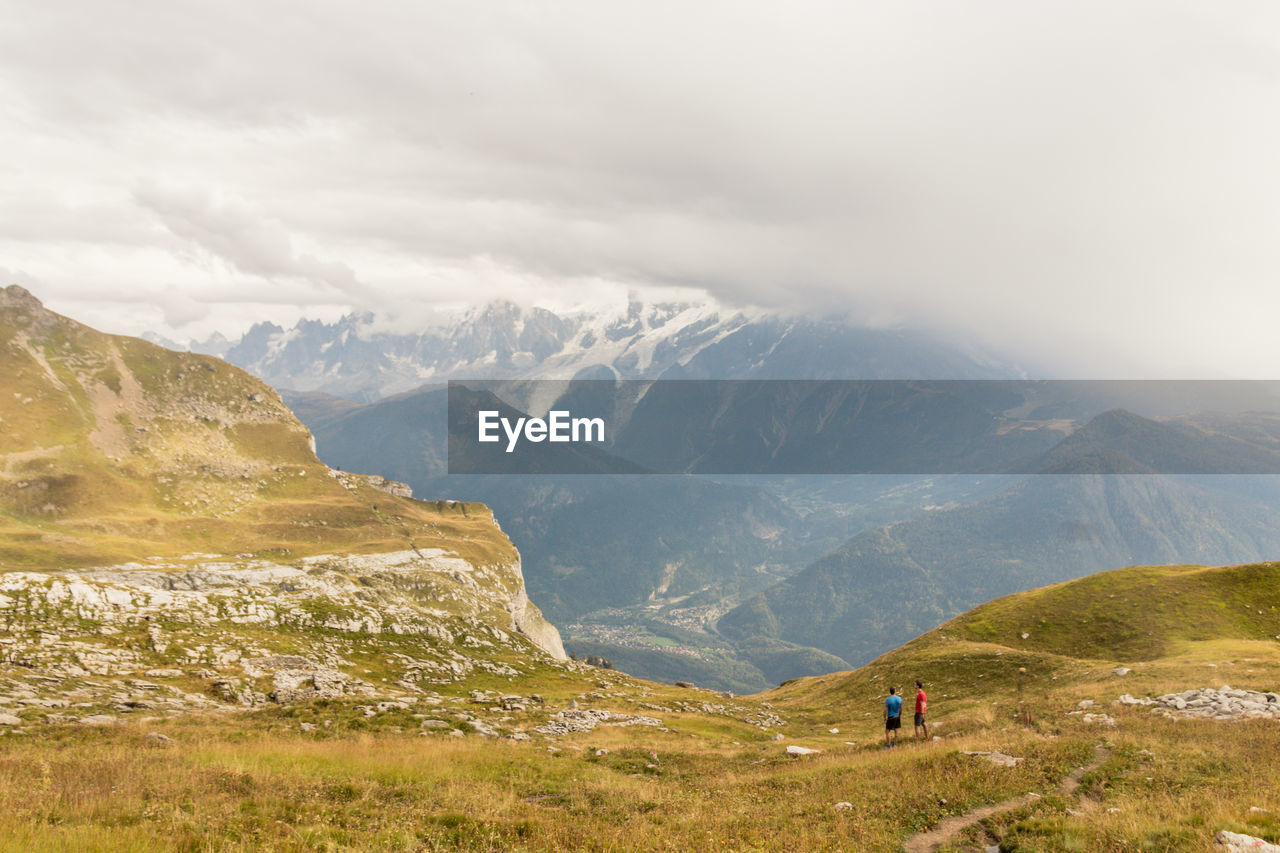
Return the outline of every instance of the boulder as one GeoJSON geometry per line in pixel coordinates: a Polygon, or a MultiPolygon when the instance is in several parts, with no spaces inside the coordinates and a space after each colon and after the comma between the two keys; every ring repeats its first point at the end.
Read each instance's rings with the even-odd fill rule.
{"type": "Polygon", "coordinates": [[[273,689],[269,697],[274,701],[281,704],[318,699],[329,699],[341,697],[347,692],[348,675],[335,670],[313,664],[308,668],[293,668],[276,670],[272,675],[273,689]]]}
{"type": "Polygon", "coordinates": [[[1222,830],[1215,835],[1215,845],[1227,853],[1280,853],[1280,846],[1249,835],[1222,830]]]}
{"type": "Polygon", "coordinates": [[[496,738],[500,736],[498,732],[490,725],[480,720],[471,720],[466,723],[472,730],[483,737],[496,738]]]}
{"type": "Polygon", "coordinates": [[[987,758],[992,763],[1000,766],[1009,767],[1013,767],[1022,762],[1025,758],[1012,756],[999,752],[967,751],[962,754],[987,758]]]}

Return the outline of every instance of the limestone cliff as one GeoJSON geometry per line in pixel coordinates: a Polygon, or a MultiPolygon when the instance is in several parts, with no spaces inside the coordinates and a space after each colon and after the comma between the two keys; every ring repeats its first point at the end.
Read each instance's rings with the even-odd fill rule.
{"type": "Polygon", "coordinates": [[[483,504],[413,500],[403,484],[329,469],[317,460],[311,437],[269,386],[212,357],[168,351],[140,340],[103,334],[48,311],[22,287],[0,289],[0,631],[0,662],[49,679],[147,676],[178,705],[339,692],[414,691],[419,683],[458,679],[477,669],[503,675],[566,659],[559,635],[527,597],[517,551],[483,504]]]}

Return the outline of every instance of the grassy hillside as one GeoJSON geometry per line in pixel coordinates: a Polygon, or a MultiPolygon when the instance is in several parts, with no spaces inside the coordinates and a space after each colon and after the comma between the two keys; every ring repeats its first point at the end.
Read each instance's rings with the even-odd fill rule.
{"type": "Polygon", "coordinates": [[[794,680],[775,693],[803,702],[831,702],[881,690],[877,682],[907,687],[916,678],[924,679],[940,691],[971,695],[975,690],[1001,696],[1046,679],[1070,682],[1123,665],[1135,670],[1183,665],[1222,648],[1250,649],[1273,656],[1280,650],[1280,562],[1225,567],[1181,566],[1131,567],[1007,596],[972,609],[848,674],[794,680]]]}
{"type": "Polygon", "coordinates": [[[137,339],[106,335],[48,311],[26,291],[14,286],[0,292],[0,372],[8,380],[0,400],[0,675],[17,672],[12,685],[0,685],[0,706],[27,698],[77,706],[124,711],[155,703],[120,699],[134,691],[134,676],[158,671],[151,685],[170,710],[250,707],[301,695],[360,695],[370,699],[423,690],[417,684],[459,680],[474,670],[516,672],[516,666],[565,657],[558,634],[528,599],[516,550],[483,504],[412,500],[403,484],[331,470],[316,458],[310,434],[269,388],[240,370],[211,357],[172,352],[137,339]]]}
{"type": "Polygon", "coordinates": [[[923,833],[939,830],[943,852],[997,846],[1003,851],[1211,851],[1219,828],[1280,842],[1280,719],[1178,719],[1115,701],[1123,694],[1146,696],[1219,685],[1270,691],[1280,684],[1275,563],[1224,568],[1172,567],[1123,569],[998,600],[974,609],[855,671],[799,680],[767,693],[739,698],[637,681],[619,672],[538,666],[514,677],[479,672],[417,702],[374,714],[341,700],[253,709],[234,716],[135,717],[105,728],[39,725],[39,717],[66,711],[25,707],[21,734],[0,735],[0,850],[714,850],[936,850],[923,833]],[[919,676],[929,686],[934,742],[913,742],[909,724],[902,747],[883,750],[880,704],[889,683],[904,687],[919,676]],[[542,734],[540,727],[575,708],[651,717],[657,724],[606,726],[570,734],[542,734]],[[973,753],[997,752],[1019,759],[1008,768],[973,753]],[[797,759],[783,752],[792,743],[819,751],[797,759]],[[497,728],[500,737],[480,737],[476,721],[497,728]]]}
{"type": "Polygon", "coordinates": [[[1000,843],[1000,850],[1212,850],[1210,826],[1280,841],[1280,757],[1270,751],[1280,738],[1280,723],[1273,719],[1170,719],[1146,707],[1116,704],[1122,694],[1144,697],[1224,685],[1267,693],[1280,687],[1280,562],[1226,567],[1173,566],[1125,568],[1001,598],[967,612],[854,671],[794,680],[768,694],[782,714],[802,710],[820,725],[847,723],[851,713],[878,720],[880,703],[890,684],[912,697],[916,678],[924,680],[930,695],[930,720],[944,737],[1030,735],[1034,738],[1106,744],[1112,756],[1092,775],[1093,789],[1077,807],[1047,799],[1017,808],[967,829],[954,843],[1000,843]]]}
{"type": "Polygon", "coordinates": [[[749,599],[721,618],[717,628],[730,639],[771,638],[822,649],[854,663],[866,661],[957,614],[1000,595],[1079,577],[1125,564],[1198,562],[1212,564],[1260,560],[1280,552],[1280,528],[1275,525],[1274,495],[1245,493],[1236,483],[1221,487],[1224,478],[1188,478],[1135,474],[1035,475],[994,497],[954,509],[926,513],[902,523],[864,532],[796,575],[749,599]]]}
{"type": "Polygon", "coordinates": [[[1143,567],[1103,573],[1075,581],[1005,597],[961,616],[939,630],[962,639],[1003,644],[1038,652],[1108,660],[1144,660],[1170,656],[1185,644],[1222,639],[1272,641],[1280,634],[1280,562],[1221,568],[1186,566],[1143,567]]]}
{"type": "Polygon", "coordinates": [[[0,291],[0,375],[6,377],[0,399],[0,568],[47,569],[109,564],[149,556],[176,556],[190,553],[255,554],[283,559],[332,552],[374,552],[415,547],[441,547],[484,562],[514,562],[515,551],[481,504],[420,503],[387,493],[361,477],[336,477],[315,457],[310,434],[269,387],[241,370],[212,357],[172,352],[138,339],[103,334],[43,308],[31,294],[15,286],[0,291]]]}

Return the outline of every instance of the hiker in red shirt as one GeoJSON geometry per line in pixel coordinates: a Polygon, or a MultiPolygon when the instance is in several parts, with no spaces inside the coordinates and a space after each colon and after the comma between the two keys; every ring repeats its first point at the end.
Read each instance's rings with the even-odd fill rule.
{"type": "Polygon", "coordinates": [[[928,741],[929,737],[926,719],[927,707],[927,698],[921,680],[915,682],[917,689],[914,720],[915,728],[915,734],[918,740],[923,729],[923,739],[928,741]]]}

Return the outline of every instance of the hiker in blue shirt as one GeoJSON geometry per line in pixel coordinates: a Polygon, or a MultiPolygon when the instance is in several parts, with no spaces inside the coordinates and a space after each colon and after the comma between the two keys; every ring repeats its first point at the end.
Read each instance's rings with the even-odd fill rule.
{"type": "Polygon", "coordinates": [[[892,747],[897,741],[897,737],[901,724],[902,698],[896,694],[896,687],[889,687],[889,695],[885,701],[885,727],[886,749],[892,747]]]}

